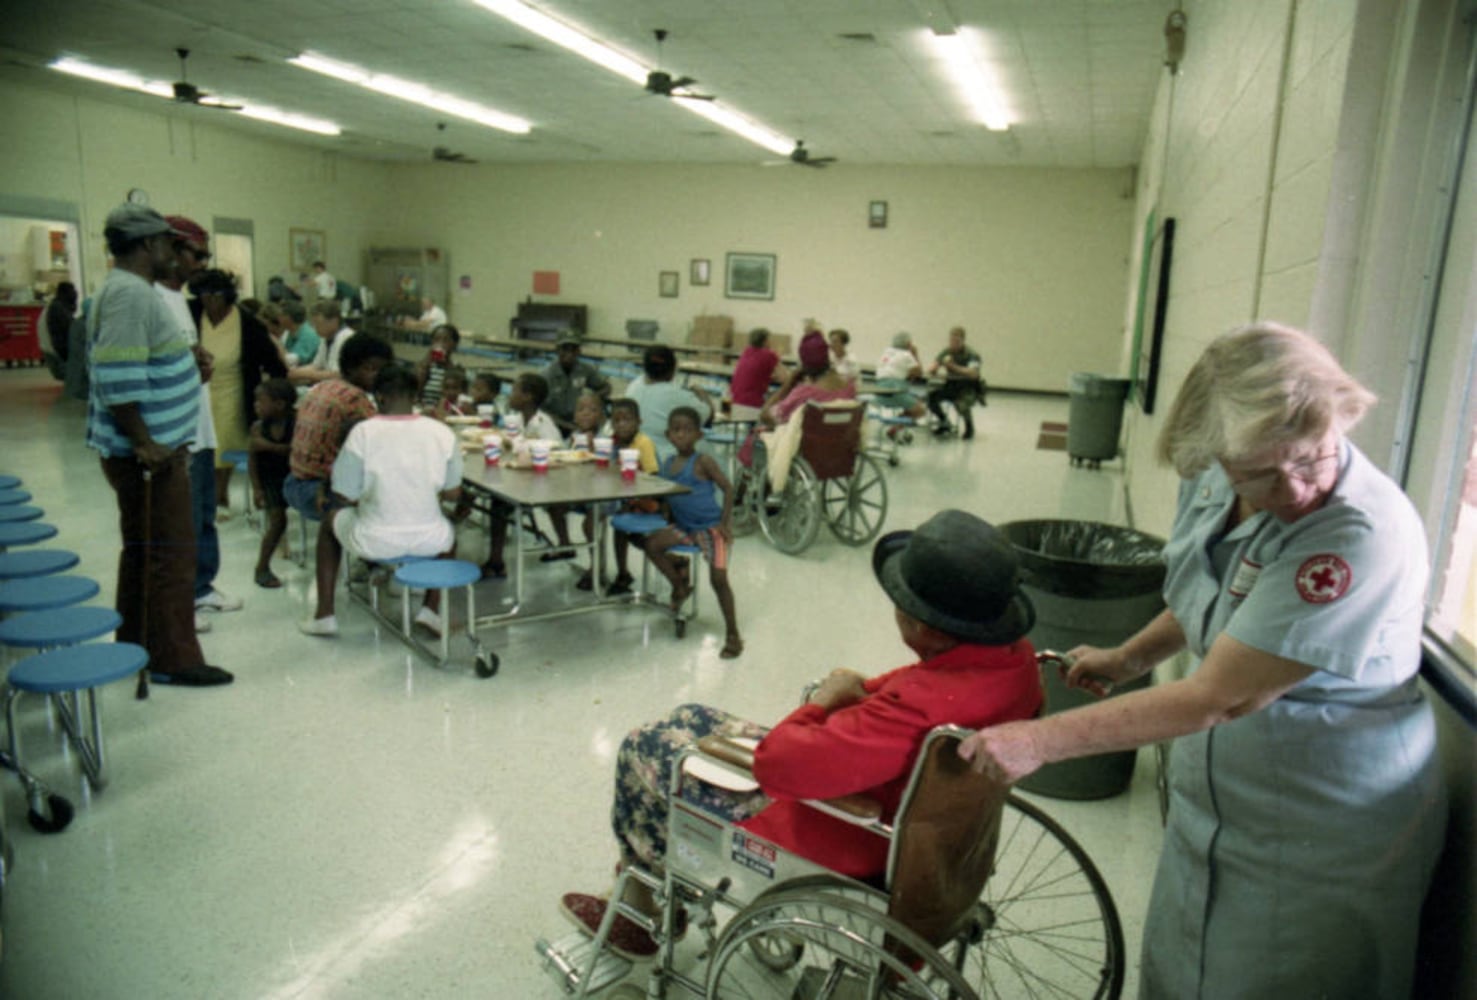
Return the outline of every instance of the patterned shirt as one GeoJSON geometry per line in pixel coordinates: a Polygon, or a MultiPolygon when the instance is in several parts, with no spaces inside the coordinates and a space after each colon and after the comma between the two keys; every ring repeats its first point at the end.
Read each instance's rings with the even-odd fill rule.
{"type": "Polygon", "coordinates": [[[106,457],[132,456],[135,447],[118,425],[111,408],[135,403],[152,440],[171,450],[194,440],[202,385],[188,336],[174,319],[150,282],[123,268],[111,269],[88,314],[87,333],[90,379],[86,443],[106,457]]]}
{"type": "Polygon", "coordinates": [[[291,474],[299,480],[326,480],[330,478],[334,462],[349,432],[356,423],[375,414],[374,403],[364,390],[343,379],[335,378],[316,384],[298,403],[290,459],[291,474]]]}

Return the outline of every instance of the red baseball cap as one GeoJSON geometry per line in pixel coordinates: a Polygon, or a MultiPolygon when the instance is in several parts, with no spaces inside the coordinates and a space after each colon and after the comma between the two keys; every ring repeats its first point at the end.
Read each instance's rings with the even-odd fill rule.
{"type": "Polygon", "coordinates": [[[172,215],[164,217],[170,226],[179,234],[181,239],[189,245],[207,251],[209,244],[209,233],[197,223],[187,217],[179,215],[172,215]]]}

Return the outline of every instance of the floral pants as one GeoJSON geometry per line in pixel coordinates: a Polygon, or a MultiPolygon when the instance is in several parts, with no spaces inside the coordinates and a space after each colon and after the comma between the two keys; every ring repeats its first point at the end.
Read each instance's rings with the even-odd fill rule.
{"type": "MultiPolygon", "coordinates": [[[[633,730],[624,738],[617,756],[612,824],[620,848],[622,864],[637,864],[657,872],[667,849],[668,802],[673,766],[682,749],[710,734],[757,739],[764,737],[766,728],[704,705],[690,704],[677,707],[668,717],[633,730]]],[[[743,793],[718,788],[695,779],[685,782],[681,797],[735,823],[759,813],[770,801],[759,791],[743,793]]]]}

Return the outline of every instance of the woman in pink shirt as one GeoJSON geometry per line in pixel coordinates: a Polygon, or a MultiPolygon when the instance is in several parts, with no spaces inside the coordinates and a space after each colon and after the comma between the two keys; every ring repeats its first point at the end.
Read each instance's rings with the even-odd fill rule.
{"type": "Polygon", "coordinates": [[[731,379],[731,415],[734,420],[752,421],[757,420],[768,393],[771,380],[780,360],[778,354],[768,347],[769,331],[764,328],[755,328],[749,335],[749,346],[744,350],[736,364],[731,379]]]}

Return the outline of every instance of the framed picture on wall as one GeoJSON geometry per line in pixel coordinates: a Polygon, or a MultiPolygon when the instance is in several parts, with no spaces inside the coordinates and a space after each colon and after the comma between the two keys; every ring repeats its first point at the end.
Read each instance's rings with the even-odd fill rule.
{"type": "Polygon", "coordinates": [[[679,286],[679,273],[675,271],[660,271],[659,276],[659,293],[660,297],[674,298],[678,296],[679,286]]]}
{"type": "Polygon", "coordinates": [[[729,252],[726,256],[725,296],[729,298],[774,300],[777,259],[775,254],[729,252]]]}
{"type": "Polygon", "coordinates": [[[689,283],[693,286],[709,286],[711,277],[711,262],[707,259],[691,259],[690,266],[689,283]]]}
{"type": "Polygon", "coordinates": [[[289,232],[290,241],[289,256],[291,269],[300,272],[307,272],[316,261],[326,260],[326,240],[324,231],[310,229],[292,228],[289,232]]]}
{"type": "Polygon", "coordinates": [[[886,228],[888,216],[888,202],[880,200],[874,200],[869,203],[868,222],[870,228],[886,228]]]}

